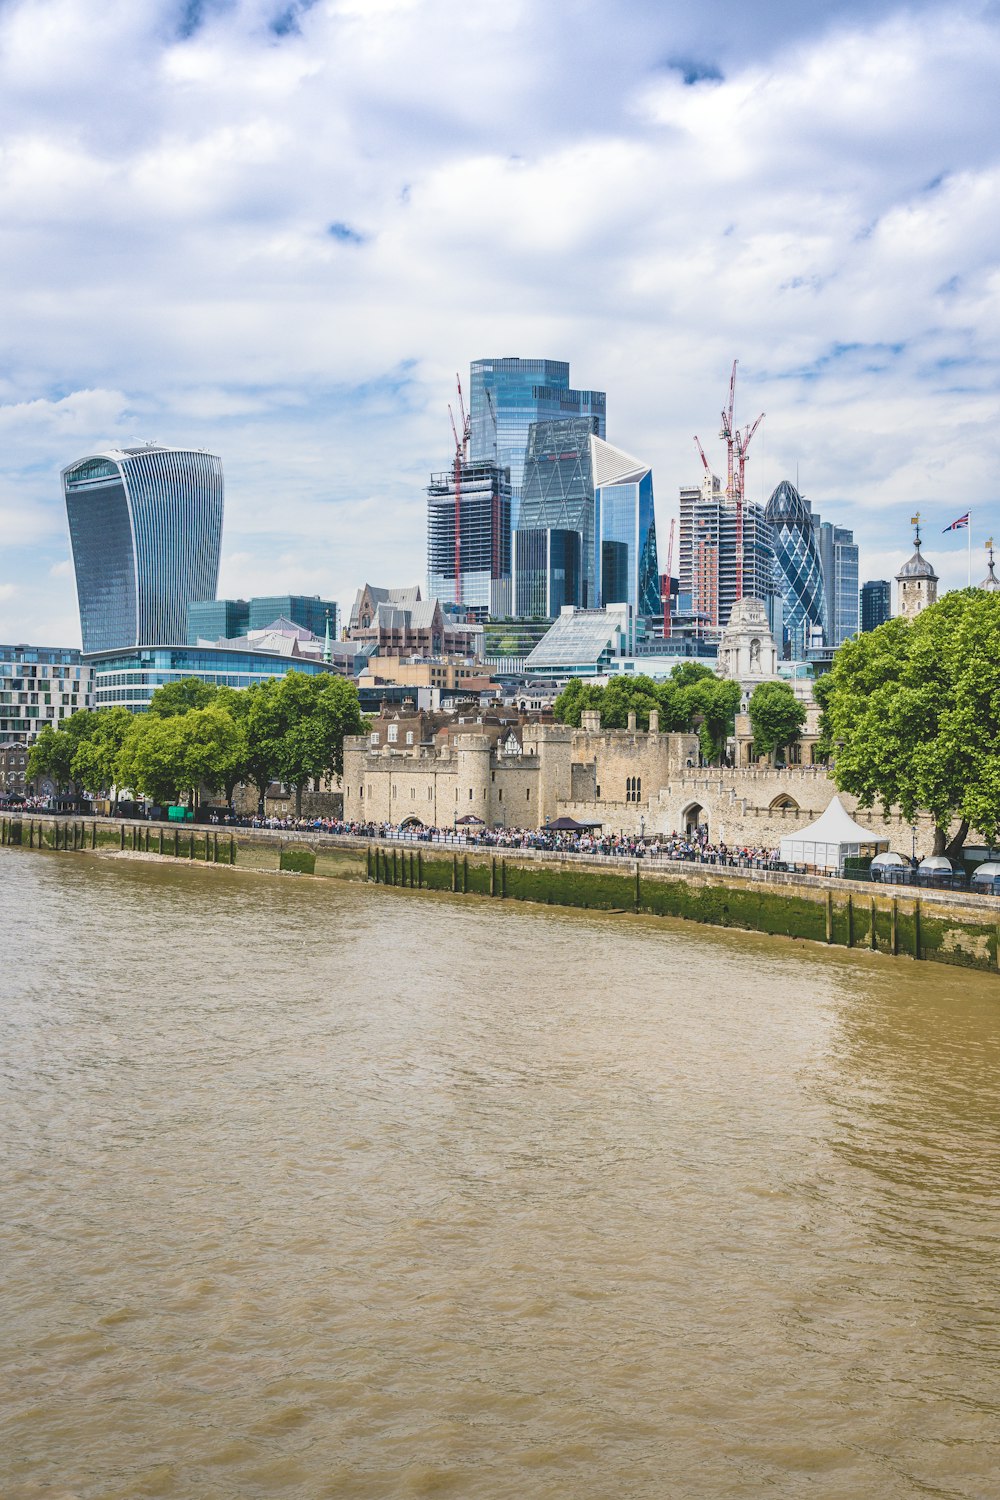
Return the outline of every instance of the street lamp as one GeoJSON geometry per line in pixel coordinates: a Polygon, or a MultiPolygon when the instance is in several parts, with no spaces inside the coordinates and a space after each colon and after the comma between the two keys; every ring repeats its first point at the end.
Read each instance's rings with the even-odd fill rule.
{"type": "Polygon", "coordinates": [[[911,864],[915,869],[917,864],[916,855],[916,842],[917,828],[916,824],[911,824],[911,864]]]}

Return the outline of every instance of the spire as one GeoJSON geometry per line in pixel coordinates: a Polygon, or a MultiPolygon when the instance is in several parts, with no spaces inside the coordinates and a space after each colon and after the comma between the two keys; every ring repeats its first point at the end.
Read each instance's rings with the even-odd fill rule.
{"type": "Polygon", "coordinates": [[[332,659],[332,655],[330,635],[330,612],[327,608],[325,622],[325,633],[323,655],[323,659],[324,663],[330,663],[332,659]]]}
{"type": "Polygon", "coordinates": [[[1000,592],[1000,581],[995,574],[994,563],[994,545],[992,536],[985,544],[988,554],[988,574],[979,586],[981,590],[989,592],[1000,592]]]}

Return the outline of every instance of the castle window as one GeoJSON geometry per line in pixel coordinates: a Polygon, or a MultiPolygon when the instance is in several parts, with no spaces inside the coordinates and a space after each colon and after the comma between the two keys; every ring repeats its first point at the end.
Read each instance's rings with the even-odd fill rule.
{"type": "Polygon", "coordinates": [[[398,724],[389,724],[387,731],[387,743],[396,743],[398,738],[398,724]]]}

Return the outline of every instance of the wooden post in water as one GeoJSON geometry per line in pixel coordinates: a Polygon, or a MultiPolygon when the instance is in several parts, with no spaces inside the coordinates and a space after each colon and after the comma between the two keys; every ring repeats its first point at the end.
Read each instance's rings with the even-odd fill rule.
{"type": "Polygon", "coordinates": [[[506,874],[507,862],[506,858],[501,858],[501,899],[506,899],[506,874]]]}
{"type": "Polygon", "coordinates": [[[235,840],[234,835],[230,834],[230,864],[235,866],[235,840]]]}
{"type": "Polygon", "coordinates": [[[898,955],[898,898],[894,897],[892,899],[890,914],[890,950],[893,956],[898,955]]]}
{"type": "Polygon", "coordinates": [[[174,831],[174,856],[175,858],[179,857],[179,831],[175,826],[174,831]]]}
{"type": "Polygon", "coordinates": [[[871,918],[870,941],[870,947],[872,951],[877,951],[877,933],[876,929],[877,911],[876,902],[874,896],[871,899],[871,918]]]}
{"type": "Polygon", "coordinates": [[[417,878],[418,888],[423,888],[423,877],[422,852],[418,849],[416,856],[417,868],[417,878]]]}
{"type": "Polygon", "coordinates": [[[159,830],[158,847],[158,852],[162,857],[164,850],[163,831],[162,826],[159,830]]]}
{"type": "Polygon", "coordinates": [[[853,900],[852,893],[849,892],[847,898],[847,946],[852,949],[854,940],[854,923],[853,900]]]}
{"type": "Polygon", "coordinates": [[[92,830],[91,849],[97,849],[97,824],[95,819],[92,825],[92,830]]]}
{"type": "Polygon", "coordinates": [[[122,822],[120,830],[120,847],[121,851],[125,851],[125,839],[126,835],[125,824],[122,822]]]}
{"type": "Polygon", "coordinates": [[[833,940],[833,893],[829,889],[826,894],[826,907],[825,920],[826,940],[827,944],[831,944],[833,940]]]}
{"type": "Polygon", "coordinates": [[[458,891],[458,867],[457,852],[453,851],[452,888],[453,893],[458,891]]]}
{"type": "Polygon", "coordinates": [[[919,898],[914,898],[914,955],[915,960],[921,960],[923,956],[922,954],[921,931],[921,904],[919,898]]]}
{"type": "Polygon", "coordinates": [[[496,895],[496,858],[491,856],[490,877],[490,894],[492,898],[496,895]]]}
{"type": "Polygon", "coordinates": [[[463,894],[468,893],[468,855],[466,852],[463,856],[463,894]]]}
{"type": "Polygon", "coordinates": [[[635,912],[638,913],[640,909],[641,892],[640,879],[640,868],[638,859],[635,860],[635,883],[634,902],[635,912]]]}
{"type": "Polygon", "coordinates": [[[414,865],[415,863],[413,850],[409,851],[409,884],[412,889],[414,883],[414,865]]]}

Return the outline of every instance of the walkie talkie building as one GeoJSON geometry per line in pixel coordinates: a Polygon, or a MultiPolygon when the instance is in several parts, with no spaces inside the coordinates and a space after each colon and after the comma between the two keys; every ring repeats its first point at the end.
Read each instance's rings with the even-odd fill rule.
{"type": "Polygon", "coordinates": [[[223,479],[221,459],[206,452],[148,444],[91,455],[61,471],[76,579],[84,654],[142,645],[181,645],[187,640],[187,611],[189,603],[216,598],[223,518],[223,479]]]}

